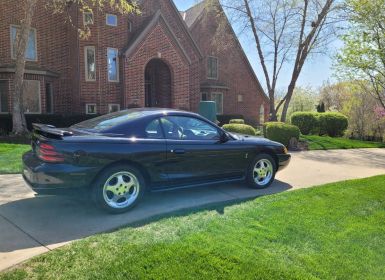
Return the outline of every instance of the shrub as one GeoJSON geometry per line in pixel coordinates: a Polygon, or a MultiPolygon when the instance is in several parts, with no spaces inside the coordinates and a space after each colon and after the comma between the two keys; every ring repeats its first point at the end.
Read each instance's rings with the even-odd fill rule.
{"type": "Polygon", "coordinates": [[[322,113],[318,114],[320,130],[320,134],[326,134],[331,137],[343,136],[345,130],[347,129],[348,125],[348,118],[344,115],[340,113],[332,112],[328,112],[326,113],[322,113]]]}
{"type": "Polygon", "coordinates": [[[300,130],[302,134],[306,135],[316,133],[318,133],[319,129],[319,123],[317,113],[309,112],[296,112],[291,115],[291,124],[297,126],[300,130]]]}
{"type": "Polygon", "coordinates": [[[281,143],[287,147],[288,147],[291,139],[294,138],[298,140],[299,140],[300,132],[299,128],[296,126],[287,124],[280,122],[268,122],[264,124],[264,136],[269,139],[273,141],[275,141],[281,143]]]}
{"type": "Polygon", "coordinates": [[[228,122],[231,124],[245,124],[245,121],[242,119],[232,119],[228,122]]]}
{"type": "Polygon", "coordinates": [[[223,124],[223,129],[227,130],[226,131],[243,134],[255,136],[255,131],[253,127],[249,125],[241,124],[225,124],[224,126],[223,124]]]}

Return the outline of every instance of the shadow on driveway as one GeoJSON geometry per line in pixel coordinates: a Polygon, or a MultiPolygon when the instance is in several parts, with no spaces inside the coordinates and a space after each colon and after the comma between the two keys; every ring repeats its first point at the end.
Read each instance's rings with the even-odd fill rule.
{"type": "MultiPolygon", "coordinates": [[[[87,199],[55,196],[39,196],[8,202],[0,206],[0,217],[6,220],[6,224],[11,225],[42,246],[52,249],[66,242],[86,237],[97,233],[111,231],[128,225],[135,226],[142,225],[170,216],[185,215],[204,210],[216,210],[220,213],[224,213],[225,207],[239,203],[243,201],[251,200],[259,196],[277,193],[285,191],[293,187],[285,183],[277,180],[269,188],[261,190],[253,190],[242,184],[228,184],[159,193],[152,193],[146,196],[142,202],[130,212],[119,215],[110,215],[94,207],[87,199]]],[[[3,235],[0,239],[0,254],[33,247],[30,242],[18,241],[16,235],[10,236],[12,242],[7,242],[7,237],[3,235]]]]}

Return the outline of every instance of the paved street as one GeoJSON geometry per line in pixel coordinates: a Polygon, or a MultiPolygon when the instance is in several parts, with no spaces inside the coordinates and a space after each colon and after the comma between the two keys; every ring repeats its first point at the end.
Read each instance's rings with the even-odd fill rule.
{"type": "Polygon", "coordinates": [[[0,271],[32,257],[48,251],[74,240],[86,237],[96,233],[109,231],[129,224],[151,220],[200,207],[218,205],[226,201],[226,205],[237,203],[244,199],[252,199],[258,196],[348,179],[368,177],[374,175],[385,174],[385,149],[359,149],[357,150],[342,150],[299,152],[292,153],[293,158],[289,167],[277,175],[277,180],[270,188],[263,190],[252,190],[241,184],[224,185],[152,194],[147,197],[140,205],[130,212],[120,215],[109,215],[95,208],[88,202],[81,199],[66,198],[53,196],[35,197],[25,184],[20,175],[0,175],[0,271]]]}

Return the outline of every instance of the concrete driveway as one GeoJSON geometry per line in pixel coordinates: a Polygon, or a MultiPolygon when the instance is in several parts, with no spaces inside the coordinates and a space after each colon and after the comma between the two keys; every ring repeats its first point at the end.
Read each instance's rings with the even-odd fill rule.
{"type": "Polygon", "coordinates": [[[356,150],[342,150],[299,152],[292,153],[292,161],[289,167],[277,175],[277,179],[272,186],[264,190],[252,190],[241,184],[232,184],[159,193],[149,195],[140,205],[130,212],[120,215],[109,215],[93,207],[89,202],[79,199],[51,196],[35,197],[23,181],[20,175],[0,175],[0,271],[32,257],[63,245],[71,241],[86,237],[98,233],[108,231],[133,223],[143,223],[166,216],[203,207],[214,207],[220,211],[224,211],[217,207],[238,203],[242,200],[252,199],[258,196],[276,193],[326,183],[348,179],[368,177],[374,175],[385,174],[385,149],[358,149],[356,150]]]}

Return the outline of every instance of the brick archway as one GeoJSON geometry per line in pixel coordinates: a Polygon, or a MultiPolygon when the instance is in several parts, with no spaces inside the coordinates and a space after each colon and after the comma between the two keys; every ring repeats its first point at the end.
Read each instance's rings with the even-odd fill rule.
{"type": "Polygon", "coordinates": [[[172,80],[171,71],[169,67],[165,62],[160,59],[151,59],[147,64],[145,68],[145,107],[149,107],[172,108],[172,80]]]}

